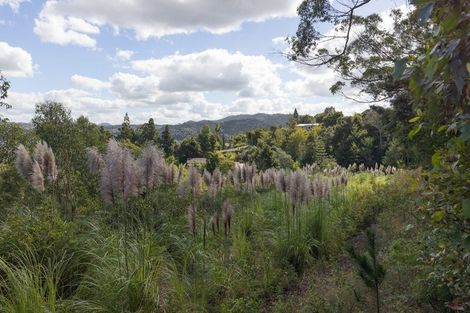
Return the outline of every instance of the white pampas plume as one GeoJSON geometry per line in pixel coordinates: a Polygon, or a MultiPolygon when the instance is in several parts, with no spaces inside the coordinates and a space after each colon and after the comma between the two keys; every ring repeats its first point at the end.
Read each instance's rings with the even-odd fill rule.
{"type": "Polygon", "coordinates": [[[17,149],[16,152],[16,167],[19,174],[25,179],[29,180],[32,172],[33,164],[32,160],[29,154],[24,145],[20,144],[17,149]]]}
{"type": "Polygon", "coordinates": [[[129,197],[138,195],[139,191],[139,178],[141,175],[141,171],[131,153],[129,150],[125,149],[124,152],[124,198],[126,202],[129,197]]]}
{"type": "Polygon", "coordinates": [[[36,190],[41,193],[44,192],[45,188],[44,183],[44,177],[41,170],[39,163],[36,161],[33,162],[32,171],[30,176],[30,180],[32,187],[36,190]]]}
{"type": "Polygon", "coordinates": [[[293,209],[295,210],[295,206],[303,202],[307,202],[310,198],[310,187],[311,186],[307,185],[308,181],[306,176],[299,171],[290,174],[288,181],[288,193],[291,199],[293,205],[293,209]]]}
{"type": "MultiPolygon", "coordinates": [[[[124,148],[117,143],[114,139],[110,139],[108,143],[107,150],[105,157],[106,167],[106,171],[102,171],[102,178],[101,180],[102,184],[109,184],[112,186],[106,186],[108,185],[101,186],[101,190],[108,191],[104,194],[108,194],[111,187],[113,197],[114,196],[120,195],[125,203],[129,197],[137,195],[139,188],[138,180],[139,174],[139,170],[129,150],[124,148]]],[[[105,201],[109,203],[107,199],[103,197],[105,201]]]]}
{"type": "Polygon", "coordinates": [[[308,204],[312,196],[311,189],[311,184],[309,180],[304,176],[305,179],[303,184],[303,188],[301,191],[301,201],[306,204],[308,204]]]}
{"type": "Polygon", "coordinates": [[[221,189],[223,186],[224,182],[224,178],[222,174],[218,168],[216,168],[212,174],[211,179],[211,183],[217,185],[218,189],[221,189]]]}
{"type": "Polygon", "coordinates": [[[236,165],[235,164],[232,175],[233,185],[235,189],[235,190],[239,191],[240,189],[240,181],[241,171],[240,166],[236,165]]]}
{"type": "Polygon", "coordinates": [[[209,223],[210,223],[213,233],[214,237],[215,236],[219,229],[219,217],[217,213],[215,213],[210,219],[209,223]]]}
{"type": "Polygon", "coordinates": [[[38,164],[42,172],[44,172],[46,171],[45,164],[45,156],[48,150],[48,144],[42,141],[40,141],[36,144],[34,152],[34,159],[38,164]]]}
{"type": "Polygon", "coordinates": [[[112,176],[109,172],[109,168],[108,167],[104,167],[100,173],[100,192],[103,199],[106,204],[112,205],[114,202],[114,197],[112,179],[111,175],[112,176]]]}
{"type": "Polygon", "coordinates": [[[210,172],[205,169],[204,168],[203,176],[203,180],[206,186],[209,187],[211,183],[211,177],[212,179],[210,172]]]}
{"type": "Polygon", "coordinates": [[[44,156],[44,165],[45,171],[44,169],[44,174],[46,174],[49,181],[56,181],[58,172],[57,167],[55,156],[51,148],[49,146],[44,156]]]}
{"type": "Polygon", "coordinates": [[[256,165],[254,164],[250,165],[246,164],[243,167],[243,175],[245,179],[246,187],[247,190],[251,192],[253,192],[255,189],[256,183],[255,178],[256,180],[256,165]]]}
{"type": "Polygon", "coordinates": [[[180,182],[177,186],[177,190],[176,190],[179,197],[182,198],[188,193],[190,188],[189,185],[188,181],[180,181],[180,182]]]}
{"type": "Polygon", "coordinates": [[[198,171],[195,167],[191,167],[189,168],[188,179],[189,185],[191,189],[191,191],[194,197],[198,195],[200,190],[200,175],[198,171]]]}
{"type": "Polygon", "coordinates": [[[173,185],[175,181],[175,170],[173,165],[171,164],[163,164],[162,169],[163,176],[163,180],[164,184],[169,185],[173,185]]]}
{"type": "Polygon", "coordinates": [[[288,176],[284,170],[281,170],[277,172],[275,180],[276,188],[279,192],[287,192],[288,182],[288,176]]]}
{"type": "Polygon", "coordinates": [[[177,183],[178,186],[181,183],[183,175],[183,169],[184,169],[183,165],[179,165],[178,168],[177,183]]]}
{"type": "Polygon", "coordinates": [[[233,211],[232,207],[228,201],[224,201],[222,209],[223,209],[223,215],[224,231],[226,237],[230,232],[233,216],[233,211]]]}
{"type": "Polygon", "coordinates": [[[211,183],[213,184],[210,184],[207,192],[209,196],[209,198],[213,201],[215,201],[216,198],[218,193],[218,187],[215,183],[211,183]]]}
{"type": "Polygon", "coordinates": [[[87,148],[87,155],[86,153],[87,159],[87,163],[89,171],[94,174],[99,174],[100,172],[104,167],[105,166],[104,161],[101,155],[98,150],[94,147],[90,148],[87,148]]]}
{"type": "Polygon", "coordinates": [[[196,233],[196,206],[193,204],[191,204],[188,208],[188,223],[189,229],[193,237],[195,237],[196,233]]]}
{"type": "Polygon", "coordinates": [[[142,176],[141,177],[143,186],[148,190],[151,190],[156,188],[160,185],[161,181],[161,172],[159,171],[162,167],[162,158],[160,154],[155,147],[151,145],[147,145],[143,150],[141,155],[138,160],[138,163],[141,169],[142,176]]]}
{"type": "Polygon", "coordinates": [[[216,217],[217,216],[213,215],[210,220],[209,222],[210,226],[211,224],[212,232],[214,235],[215,236],[216,221],[216,217]]]}

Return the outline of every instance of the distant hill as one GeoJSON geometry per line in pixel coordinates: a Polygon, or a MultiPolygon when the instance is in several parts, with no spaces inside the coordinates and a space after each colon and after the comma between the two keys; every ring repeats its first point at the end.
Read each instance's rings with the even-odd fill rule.
{"type": "MultiPolygon", "coordinates": [[[[189,136],[198,134],[202,127],[207,124],[213,129],[217,123],[220,123],[226,136],[230,136],[234,135],[258,128],[268,128],[272,126],[280,126],[286,124],[290,116],[287,114],[273,114],[257,113],[259,114],[250,115],[246,114],[229,116],[219,120],[188,121],[180,124],[170,125],[169,126],[172,133],[177,140],[181,140],[189,136]]],[[[99,124],[114,133],[117,132],[120,125],[112,125],[105,123],[99,124]]],[[[164,126],[165,125],[158,125],[157,127],[161,133],[164,126]]],[[[141,125],[132,125],[133,129],[138,127],[141,125]]]]}
{"type": "MultiPolygon", "coordinates": [[[[268,128],[272,126],[281,126],[286,124],[290,116],[289,114],[271,114],[260,113],[252,115],[246,114],[228,116],[219,120],[188,121],[180,124],[169,125],[171,131],[173,135],[178,141],[192,135],[197,135],[202,127],[207,124],[213,129],[217,123],[220,123],[223,129],[223,133],[227,136],[231,136],[258,128],[268,128]]],[[[120,125],[114,125],[107,123],[102,123],[98,124],[113,133],[118,132],[120,125]]],[[[32,129],[32,124],[30,123],[18,123],[25,129],[32,129]]],[[[165,125],[157,125],[158,130],[161,132],[165,125]]],[[[135,129],[141,125],[131,125],[131,127],[135,129]]]]}

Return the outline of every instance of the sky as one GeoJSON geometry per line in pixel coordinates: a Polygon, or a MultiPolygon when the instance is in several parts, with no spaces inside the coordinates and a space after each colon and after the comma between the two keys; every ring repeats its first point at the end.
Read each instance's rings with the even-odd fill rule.
{"type": "MultiPolygon", "coordinates": [[[[83,114],[95,123],[121,123],[125,112],[129,114],[131,123],[143,123],[152,117],[157,124],[173,124],[191,120],[216,119],[235,114],[272,113],[292,113],[296,107],[300,114],[315,114],[330,106],[349,114],[363,111],[368,106],[330,94],[329,87],[339,78],[328,68],[312,68],[290,62],[281,54],[288,48],[284,37],[294,35],[298,25],[296,9],[302,0],[32,0],[0,0],[0,70],[12,84],[7,102],[12,105],[11,109],[0,108],[0,116],[18,122],[29,122],[33,116],[35,104],[46,101],[64,102],[75,118],[83,114]]],[[[404,5],[404,1],[374,0],[367,10],[382,12],[385,19],[387,10],[404,5]]],[[[357,96],[357,91],[349,87],[349,96],[357,96]]]]}

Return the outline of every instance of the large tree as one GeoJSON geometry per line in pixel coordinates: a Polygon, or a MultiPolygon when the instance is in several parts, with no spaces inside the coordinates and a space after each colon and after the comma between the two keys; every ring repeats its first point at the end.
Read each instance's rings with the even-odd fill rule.
{"type": "Polygon", "coordinates": [[[120,128],[119,127],[119,132],[117,136],[118,139],[123,140],[128,140],[132,142],[134,139],[135,135],[134,131],[131,127],[130,120],[128,113],[126,111],[123,122],[120,128]]]}
{"type": "Polygon", "coordinates": [[[435,30],[425,43],[425,51],[418,57],[408,56],[396,64],[397,78],[408,83],[411,93],[416,115],[411,121],[415,125],[410,134],[410,138],[419,135],[431,138],[440,133],[444,134],[447,141],[436,150],[432,157],[433,170],[428,173],[428,189],[425,207],[429,217],[428,256],[429,264],[433,266],[433,273],[429,275],[450,291],[452,304],[459,311],[470,311],[470,188],[470,114],[470,2],[465,0],[431,0],[416,2],[421,24],[431,24],[435,30]]]}
{"type": "Polygon", "coordinates": [[[406,56],[415,56],[423,51],[423,43],[429,34],[428,28],[418,27],[416,13],[406,14],[397,8],[389,13],[393,21],[392,28],[385,24],[379,12],[365,16],[359,14],[359,8],[370,4],[372,6],[375,1],[367,0],[347,0],[343,2],[323,0],[304,0],[298,9],[300,21],[296,35],[289,38],[291,50],[288,56],[295,61],[312,67],[327,66],[335,71],[342,79],[330,89],[334,92],[340,92],[343,86],[348,83],[370,96],[368,100],[379,101],[392,98],[397,96],[397,91],[406,91],[406,85],[393,79],[394,63],[406,56]],[[322,33],[319,29],[326,25],[332,27],[327,31],[322,33]]]}
{"type": "Polygon", "coordinates": [[[5,101],[8,96],[8,91],[10,87],[10,83],[2,74],[0,70],[0,107],[4,106],[4,107],[8,108],[12,107],[7,103],[5,101]]]}
{"type": "Polygon", "coordinates": [[[201,157],[202,153],[200,145],[198,141],[194,136],[192,136],[185,138],[180,144],[177,153],[177,157],[179,162],[183,164],[187,162],[187,160],[192,158],[201,157]]]}
{"type": "Polygon", "coordinates": [[[159,140],[159,138],[155,123],[153,118],[150,118],[147,123],[144,123],[139,129],[138,142],[141,144],[149,143],[154,144],[158,144],[159,140]]]}
{"type": "MultiPolygon", "coordinates": [[[[379,12],[367,15],[360,14],[363,7],[372,8],[375,1],[367,0],[347,0],[343,2],[322,0],[304,0],[298,9],[300,21],[296,34],[289,39],[291,49],[288,55],[290,59],[310,67],[327,66],[339,76],[339,81],[332,85],[330,89],[332,93],[340,93],[345,97],[361,103],[389,103],[396,112],[392,115],[395,119],[386,130],[396,138],[394,147],[410,148],[407,163],[427,166],[425,160],[429,160],[432,151],[442,143],[442,136],[436,135],[431,138],[418,136],[411,142],[406,135],[413,127],[408,121],[414,117],[411,92],[408,86],[408,76],[401,80],[396,79],[397,73],[395,64],[404,65],[404,60],[415,59],[425,51],[425,42],[432,34],[431,30],[432,26],[427,24],[419,25],[420,13],[412,10],[408,13],[395,9],[390,11],[391,25],[383,21],[383,13],[379,12]],[[352,90],[358,91],[353,95],[352,90]],[[319,31],[326,28],[326,32],[319,31]]],[[[385,154],[387,146],[382,142],[385,154]]]]}
{"type": "Polygon", "coordinates": [[[202,150],[202,153],[206,156],[207,154],[216,150],[218,144],[216,136],[214,135],[209,126],[210,125],[204,125],[201,129],[198,138],[199,143],[202,150]]]}
{"type": "Polygon", "coordinates": [[[166,157],[168,157],[174,154],[175,144],[175,140],[170,130],[168,125],[165,125],[163,132],[162,132],[160,141],[161,145],[166,157]]]}

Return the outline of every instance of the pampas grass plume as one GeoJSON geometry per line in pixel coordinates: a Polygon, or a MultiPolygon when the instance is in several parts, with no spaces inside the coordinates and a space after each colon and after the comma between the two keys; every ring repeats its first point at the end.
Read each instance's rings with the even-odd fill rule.
{"type": "Polygon", "coordinates": [[[25,179],[29,180],[32,172],[33,167],[33,163],[31,158],[29,154],[24,145],[20,144],[17,149],[16,152],[16,162],[15,160],[17,170],[20,175],[25,179]]]}
{"type": "Polygon", "coordinates": [[[44,192],[45,188],[44,183],[44,177],[41,170],[39,163],[35,160],[33,163],[30,179],[31,184],[34,189],[41,193],[44,192]]]}

